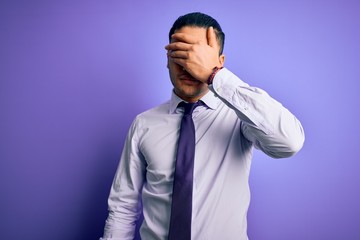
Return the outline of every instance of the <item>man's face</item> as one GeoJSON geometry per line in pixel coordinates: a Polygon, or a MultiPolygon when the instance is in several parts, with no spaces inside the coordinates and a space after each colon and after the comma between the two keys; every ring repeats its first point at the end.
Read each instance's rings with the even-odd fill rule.
{"type": "MultiPolygon", "coordinates": [[[[174,87],[174,91],[176,95],[177,95],[184,100],[188,102],[196,102],[204,95],[209,91],[207,84],[200,81],[191,76],[190,74],[179,65],[175,63],[168,57],[168,67],[171,81],[174,87]]],[[[175,33],[183,33],[191,35],[199,41],[207,43],[207,29],[198,27],[191,27],[185,26],[175,31],[175,33]]],[[[173,42],[175,40],[170,40],[173,42]]]]}

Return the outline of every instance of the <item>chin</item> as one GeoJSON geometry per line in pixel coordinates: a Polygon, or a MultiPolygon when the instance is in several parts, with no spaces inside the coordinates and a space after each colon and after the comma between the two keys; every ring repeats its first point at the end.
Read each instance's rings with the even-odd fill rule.
{"type": "Polygon", "coordinates": [[[206,94],[208,90],[201,91],[203,90],[199,89],[191,89],[193,90],[188,89],[184,89],[180,91],[179,90],[175,90],[175,93],[181,98],[187,101],[195,101],[199,100],[202,96],[206,94]]]}

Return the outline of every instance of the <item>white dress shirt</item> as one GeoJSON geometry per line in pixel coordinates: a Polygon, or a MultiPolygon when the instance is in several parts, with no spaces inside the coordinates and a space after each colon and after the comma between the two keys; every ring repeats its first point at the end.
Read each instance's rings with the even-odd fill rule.
{"type": "MultiPolygon", "coordinates": [[[[209,92],[201,100],[207,105],[198,107],[192,112],[196,131],[196,148],[194,164],[192,226],[192,240],[216,240],[220,239],[231,240],[247,240],[247,215],[250,199],[250,194],[248,180],[251,163],[253,147],[258,148],[268,155],[275,158],[289,157],[301,149],[304,141],[304,134],[300,121],[285,108],[261,89],[249,86],[228,70],[224,68],[217,73],[209,92]]],[[[182,100],[173,93],[170,101],[138,115],[129,130],[117,172],[115,176],[108,201],[109,205],[109,215],[106,222],[103,239],[118,239],[125,240],[134,238],[135,222],[143,210],[144,218],[140,233],[143,240],[166,240],[168,235],[175,161],[180,125],[183,109],[176,107],[182,100]],[[139,208],[139,200],[142,200],[143,208],[139,208]]]]}

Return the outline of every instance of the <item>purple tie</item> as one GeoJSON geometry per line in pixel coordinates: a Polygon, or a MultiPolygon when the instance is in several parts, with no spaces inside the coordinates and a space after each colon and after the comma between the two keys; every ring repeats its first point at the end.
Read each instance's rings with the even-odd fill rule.
{"type": "Polygon", "coordinates": [[[174,177],[171,213],[169,233],[169,240],[191,240],[191,228],[192,206],[193,173],[195,148],[195,130],[192,115],[193,110],[198,106],[202,104],[202,102],[190,103],[181,102],[178,107],[183,107],[185,110],[182,118],[178,143],[178,148],[176,158],[176,163],[174,177]]]}

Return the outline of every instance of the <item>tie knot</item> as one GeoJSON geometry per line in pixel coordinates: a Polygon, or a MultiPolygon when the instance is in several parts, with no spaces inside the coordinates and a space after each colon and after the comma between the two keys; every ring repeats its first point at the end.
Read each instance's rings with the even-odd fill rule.
{"type": "Polygon", "coordinates": [[[194,109],[198,106],[202,105],[202,103],[203,102],[199,101],[195,103],[189,103],[183,102],[179,103],[178,107],[183,107],[184,109],[184,115],[192,115],[194,109]]]}

